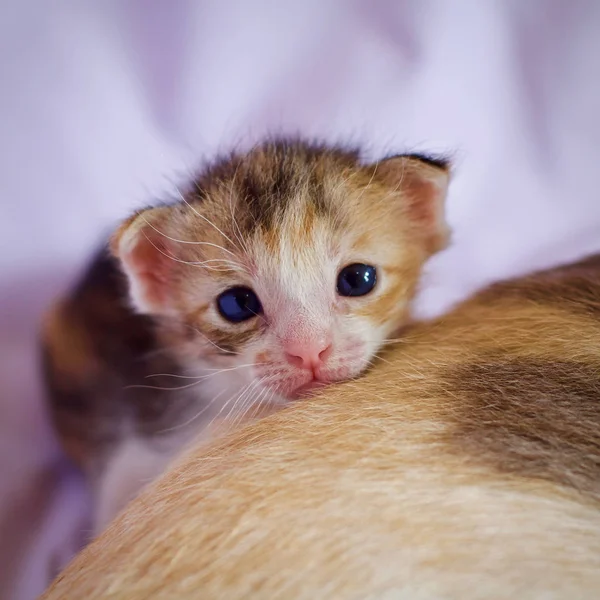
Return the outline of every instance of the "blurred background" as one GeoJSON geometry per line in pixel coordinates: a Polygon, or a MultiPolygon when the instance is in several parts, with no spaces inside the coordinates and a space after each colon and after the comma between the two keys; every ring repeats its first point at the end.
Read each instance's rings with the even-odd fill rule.
{"type": "Polygon", "coordinates": [[[42,310],[68,285],[112,226],[138,206],[169,195],[175,185],[215,152],[250,145],[266,133],[301,133],[330,140],[362,143],[373,158],[392,151],[450,151],[455,158],[455,174],[447,211],[455,235],[452,247],[430,263],[418,304],[420,315],[435,315],[486,282],[574,258],[600,249],[600,110],[600,2],[593,0],[153,0],[54,1],[4,0],[0,13],[0,599],[30,600],[43,590],[51,573],[76,551],[87,516],[87,498],[79,476],[63,461],[48,424],[38,377],[36,334],[42,310]]]}

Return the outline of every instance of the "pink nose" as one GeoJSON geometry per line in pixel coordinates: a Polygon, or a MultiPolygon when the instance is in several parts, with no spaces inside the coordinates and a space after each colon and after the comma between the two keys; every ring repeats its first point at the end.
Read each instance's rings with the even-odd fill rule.
{"type": "Polygon", "coordinates": [[[329,339],[319,339],[308,341],[288,341],[285,345],[285,356],[287,360],[291,365],[308,370],[317,368],[325,362],[331,353],[332,345],[329,339]]]}

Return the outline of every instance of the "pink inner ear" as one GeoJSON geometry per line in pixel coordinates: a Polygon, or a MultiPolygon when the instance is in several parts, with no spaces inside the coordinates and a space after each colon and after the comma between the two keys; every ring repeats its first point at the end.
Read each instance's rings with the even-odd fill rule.
{"type": "Polygon", "coordinates": [[[444,206],[449,177],[449,172],[445,169],[430,165],[417,158],[409,156],[395,156],[378,163],[376,172],[381,179],[395,191],[401,191],[405,213],[418,231],[424,241],[426,253],[432,254],[442,249],[446,245],[448,238],[448,229],[445,221],[444,206]]]}
{"type": "Polygon", "coordinates": [[[161,236],[154,236],[145,228],[135,232],[135,238],[129,249],[124,252],[121,257],[130,281],[131,295],[138,308],[144,312],[163,313],[168,309],[170,288],[169,283],[175,263],[172,259],[170,249],[163,239],[156,239],[161,236]]]}
{"type": "Polygon", "coordinates": [[[420,228],[426,241],[428,252],[433,253],[442,249],[447,242],[448,230],[445,222],[443,206],[445,193],[434,181],[420,177],[417,173],[407,177],[406,186],[409,206],[408,210],[412,221],[420,228]]]}
{"type": "Polygon", "coordinates": [[[437,186],[429,181],[416,178],[409,183],[409,195],[411,217],[416,221],[428,228],[435,228],[439,219],[436,199],[438,192],[437,186]]]}

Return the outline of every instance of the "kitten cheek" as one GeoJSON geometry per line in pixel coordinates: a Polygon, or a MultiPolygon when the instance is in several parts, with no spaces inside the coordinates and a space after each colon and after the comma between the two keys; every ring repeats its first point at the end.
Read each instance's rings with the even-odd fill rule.
{"type": "Polygon", "coordinates": [[[355,377],[363,373],[377,358],[383,344],[377,342],[373,343],[370,339],[368,342],[358,342],[355,348],[347,354],[346,363],[349,372],[348,377],[355,377]]]}
{"type": "Polygon", "coordinates": [[[266,364],[267,363],[272,361],[272,354],[267,350],[263,350],[256,353],[253,362],[258,365],[266,364]]]}
{"type": "Polygon", "coordinates": [[[354,336],[346,338],[337,357],[339,360],[352,362],[363,359],[368,361],[373,353],[377,351],[380,345],[378,339],[380,336],[373,336],[373,333],[367,329],[364,336],[354,336]]]}

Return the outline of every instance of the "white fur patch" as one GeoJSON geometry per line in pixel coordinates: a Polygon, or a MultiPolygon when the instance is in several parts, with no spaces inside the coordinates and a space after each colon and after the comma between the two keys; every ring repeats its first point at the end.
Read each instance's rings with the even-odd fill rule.
{"type": "Polygon", "coordinates": [[[139,492],[144,486],[154,480],[158,475],[162,473],[172,456],[173,452],[153,446],[142,439],[133,437],[123,441],[114,452],[104,470],[101,479],[97,482],[96,503],[92,526],[92,532],[94,537],[101,533],[112,520],[139,492]]]}

